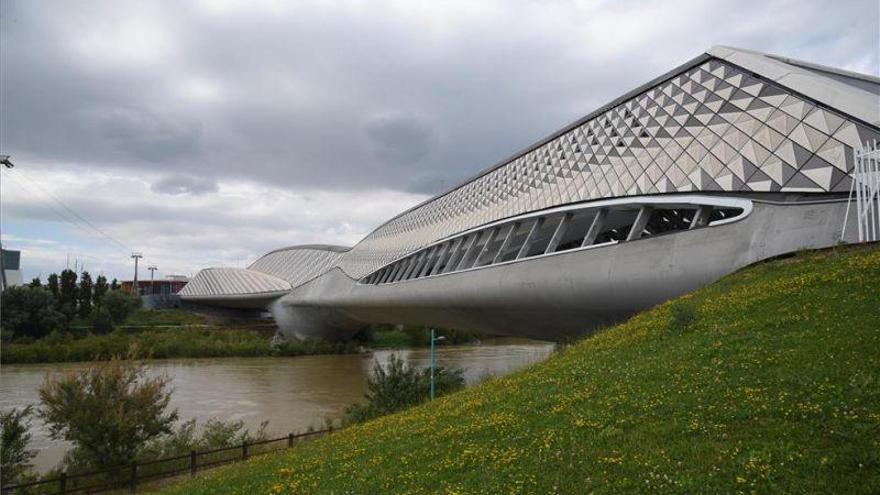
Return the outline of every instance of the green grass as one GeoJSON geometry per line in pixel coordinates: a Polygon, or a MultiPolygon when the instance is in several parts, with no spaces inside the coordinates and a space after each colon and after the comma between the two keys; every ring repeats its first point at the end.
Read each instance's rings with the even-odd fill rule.
{"type": "Polygon", "coordinates": [[[196,325],[205,324],[206,320],[205,316],[194,312],[176,309],[162,310],[155,311],[142,309],[135,312],[125,320],[124,325],[136,326],[145,325],[196,325]]]}
{"type": "Polygon", "coordinates": [[[381,330],[375,332],[372,339],[369,343],[371,347],[380,348],[400,348],[413,347],[413,340],[411,336],[399,330],[381,330]]]}
{"type": "Polygon", "coordinates": [[[421,406],[346,429],[287,451],[209,472],[161,491],[166,494],[263,493],[639,493],[744,493],[751,492],[876,493],[880,490],[880,255],[879,249],[849,248],[808,254],[749,267],[697,292],[659,306],[566,348],[543,363],[421,406]]]}
{"type": "MultiPolygon", "coordinates": [[[[125,326],[161,326],[198,325],[207,324],[206,316],[189,311],[177,309],[160,310],[156,311],[143,309],[139,309],[131,314],[122,325],[125,326]]],[[[71,324],[72,328],[77,329],[90,330],[93,325],[92,317],[76,317],[71,324]]]]}

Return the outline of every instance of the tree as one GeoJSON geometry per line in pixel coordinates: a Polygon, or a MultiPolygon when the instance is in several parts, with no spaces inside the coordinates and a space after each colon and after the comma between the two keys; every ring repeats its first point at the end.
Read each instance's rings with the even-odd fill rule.
{"type": "MultiPolygon", "coordinates": [[[[96,362],[85,370],[58,377],[47,377],[39,389],[39,394],[42,405],[38,416],[47,423],[51,439],[62,439],[73,443],[74,449],[69,459],[75,460],[76,464],[96,469],[105,469],[134,462],[143,448],[152,440],[171,433],[178,416],[177,410],[168,411],[171,393],[169,376],[148,378],[143,364],[116,357],[107,362],[96,362]]],[[[134,350],[128,357],[134,358],[134,350]]]]}
{"type": "Polygon", "coordinates": [[[136,310],[141,306],[142,302],[140,298],[129,295],[119,290],[108,292],[103,298],[102,305],[102,310],[106,310],[113,325],[120,325],[136,310]]]}
{"type": "Polygon", "coordinates": [[[103,275],[99,275],[96,279],[94,286],[93,293],[93,302],[95,307],[97,308],[101,307],[101,303],[104,296],[108,290],[108,285],[106,277],[103,275]]]}
{"type": "Polygon", "coordinates": [[[111,291],[114,291],[119,290],[120,287],[116,278],[114,278],[111,283],[110,288],[111,291]]]}
{"type": "Polygon", "coordinates": [[[59,281],[59,276],[55,273],[53,273],[48,276],[47,280],[47,284],[50,291],[55,299],[57,305],[60,296],[59,281]]]}
{"type": "Polygon", "coordinates": [[[75,315],[77,308],[77,285],[76,287],[77,276],[75,272],[69,269],[67,269],[61,272],[60,281],[59,309],[66,317],[68,326],[75,315]]]}
{"type": "Polygon", "coordinates": [[[91,313],[92,307],[92,290],[93,284],[89,272],[85,271],[81,274],[78,292],[79,306],[79,313],[81,317],[87,317],[91,313]]]}
{"type": "Polygon", "coordinates": [[[31,460],[36,456],[36,451],[28,449],[31,438],[29,429],[32,406],[28,406],[22,409],[14,408],[0,414],[0,426],[2,430],[0,434],[0,478],[3,486],[17,482],[21,476],[27,473],[32,467],[31,460]]]}
{"type": "MultiPolygon", "coordinates": [[[[365,405],[355,404],[346,409],[347,420],[352,423],[360,422],[380,416],[392,413],[423,402],[428,399],[430,387],[430,369],[411,366],[396,355],[392,354],[386,367],[376,363],[368,379],[365,405]]],[[[438,366],[435,370],[436,392],[438,396],[451,392],[464,386],[463,372],[459,370],[449,370],[438,366]]]]}
{"type": "Polygon", "coordinates": [[[32,280],[28,285],[28,287],[33,288],[38,288],[42,287],[42,283],[39,277],[36,277],[32,279],[32,280]]]}
{"type": "Polygon", "coordinates": [[[61,327],[64,322],[64,316],[55,309],[55,303],[52,294],[44,288],[33,288],[22,286],[20,287],[9,287],[0,296],[0,306],[2,310],[0,314],[0,322],[5,332],[11,332],[13,337],[19,338],[25,336],[38,339],[61,327]]]}

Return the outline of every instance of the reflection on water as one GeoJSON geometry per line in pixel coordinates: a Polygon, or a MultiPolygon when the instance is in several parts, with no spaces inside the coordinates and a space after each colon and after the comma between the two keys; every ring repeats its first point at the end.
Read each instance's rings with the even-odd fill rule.
{"type": "MultiPolygon", "coordinates": [[[[367,375],[375,360],[384,364],[394,352],[411,363],[420,366],[429,366],[430,354],[428,349],[406,349],[391,351],[382,350],[362,355],[305,356],[290,358],[177,359],[149,362],[149,375],[166,374],[173,378],[172,407],[178,408],[182,419],[196,418],[200,424],[212,417],[228,420],[243,420],[249,429],[256,430],[262,421],[269,420],[269,435],[281,436],[291,432],[302,431],[310,426],[321,427],[325,418],[338,418],[346,406],[362,399],[367,375]]],[[[518,339],[498,339],[478,345],[437,347],[437,365],[464,369],[466,382],[473,383],[485,376],[505,374],[543,359],[552,351],[552,344],[518,339]]],[[[83,369],[84,363],[4,365],[0,368],[0,407],[6,408],[38,403],[37,389],[47,374],[58,374],[83,369]]],[[[43,424],[35,418],[32,423],[32,448],[39,449],[35,462],[37,469],[44,471],[56,465],[68,447],[67,443],[50,440],[43,424]]]]}

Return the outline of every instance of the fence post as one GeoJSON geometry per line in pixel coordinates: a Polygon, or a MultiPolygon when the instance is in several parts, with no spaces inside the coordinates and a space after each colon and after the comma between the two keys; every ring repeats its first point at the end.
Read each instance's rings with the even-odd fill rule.
{"type": "Polygon", "coordinates": [[[191,450],[190,457],[190,468],[191,476],[195,476],[197,468],[197,454],[195,450],[191,450]]]}
{"type": "Polygon", "coordinates": [[[135,493],[137,484],[137,464],[135,463],[131,465],[130,472],[130,479],[129,488],[131,493],[135,493]]]}
{"type": "Polygon", "coordinates": [[[293,440],[294,436],[293,433],[289,433],[287,439],[287,447],[290,448],[291,448],[293,444],[293,440]]]}
{"type": "Polygon", "coordinates": [[[248,444],[246,440],[242,445],[242,460],[246,460],[248,457],[248,444]]]}
{"type": "Polygon", "coordinates": [[[67,473],[63,471],[62,471],[59,478],[59,492],[61,495],[65,495],[66,493],[67,477],[67,473]]]}

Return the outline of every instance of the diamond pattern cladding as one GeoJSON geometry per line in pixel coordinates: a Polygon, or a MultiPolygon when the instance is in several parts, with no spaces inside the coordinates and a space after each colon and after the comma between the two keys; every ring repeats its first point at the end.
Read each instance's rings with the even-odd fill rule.
{"type": "Polygon", "coordinates": [[[293,247],[272,252],[260,258],[250,265],[247,269],[272,275],[290,283],[292,287],[296,287],[323,273],[336,264],[342,254],[335,251],[328,250],[293,247]]]}
{"type": "Polygon", "coordinates": [[[556,138],[490,172],[383,225],[343,256],[340,265],[350,276],[359,277],[435,240],[499,219],[557,205],[604,198],[690,191],[742,192],[761,191],[801,191],[832,192],[849,190],[853,145],[880,137],[876,130],[825,108],[820,108],[778,86],[716,59],[711,59],[612,108],[556,138]]]}

